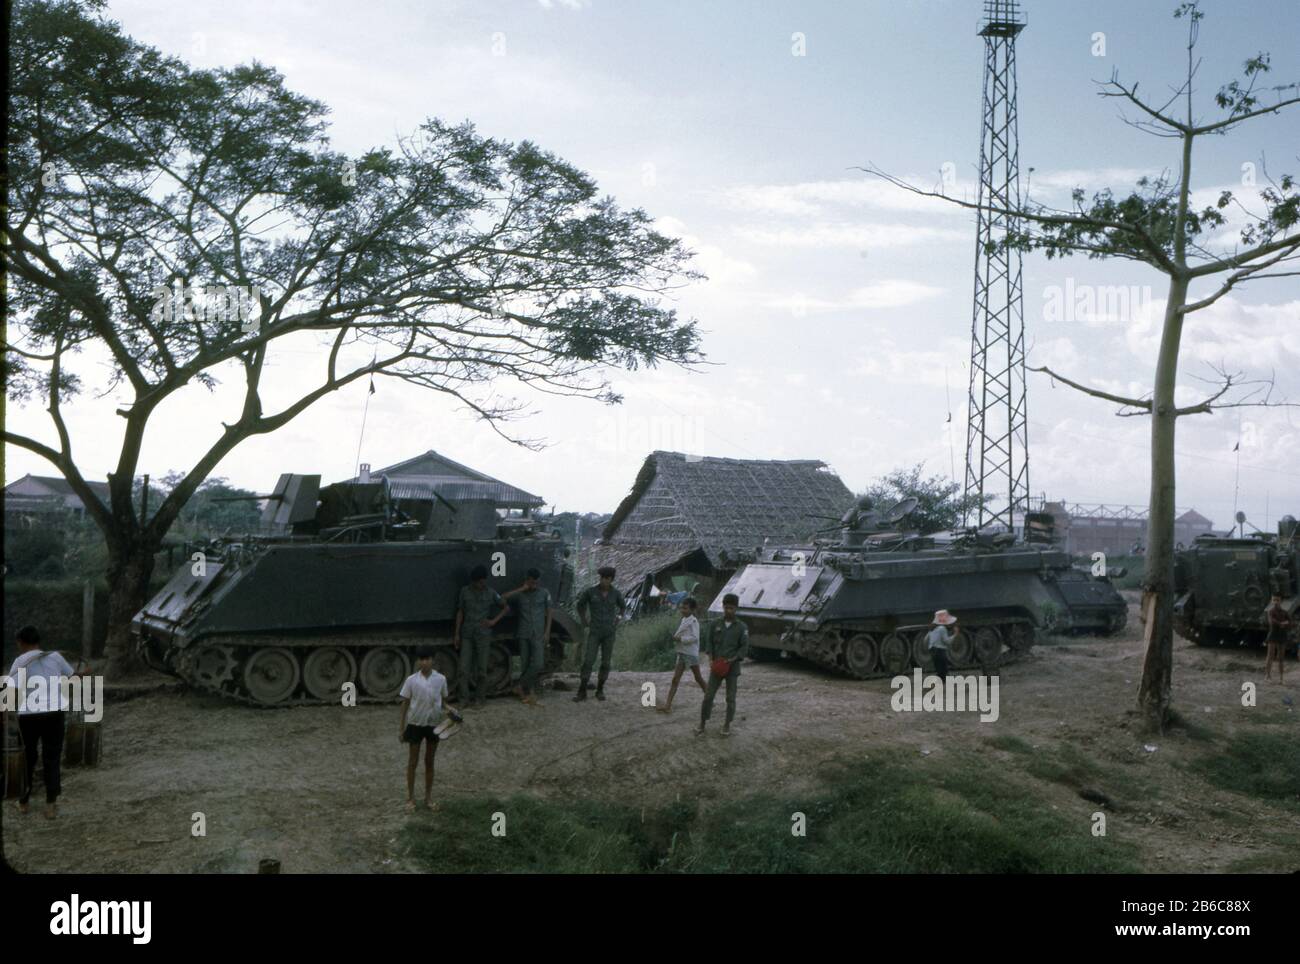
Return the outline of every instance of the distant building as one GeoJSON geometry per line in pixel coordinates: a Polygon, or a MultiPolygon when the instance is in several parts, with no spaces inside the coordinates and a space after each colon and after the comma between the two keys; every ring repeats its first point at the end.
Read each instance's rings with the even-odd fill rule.
{"type": "Polygon", "coordinates": [[[363,468],[362,475],[352,481],[372,481],[382,477],[388,480],[391,495],[395,500],[432,501],[438,496],[450,502],[492,502],[498,509],[519,511],[528,514],[546,504],[543,498],[497,479],[429,450],[420,455],[378,470],[363,468]]]}
{"type": "MultiPolygon", "coordinates": [[[[29,474],[4,487],[4,515],[34,518],[70,513],[76,516],[85,516],[85,505],[64,477],[35,476],[29,474]]],[[[109,484],[105,482],[91,481],[88,485],[101,502],[107,505],[110,499],[109,484]]]]}
{"type": "Polygon", "coordinates": [[[752,559],[763,544],[806,544],[821,529],[834,524],[855,501],[854,495],[824,462],[812,460],[788,461],[752,460],[689,456],[674,452],[656,451],[647,457],[631,489],[603,531],[601,544],[594,549],[593,566],[612,565],[619,571],[615,582],[637,600],[670,589],[673,576],[691,576],[715,591],[745,561],[752,559]]]}
{"type": "MultiPolygon", "coordinates": [[[[1061,547],[1071,555],[1089,556],[1096,551],[1116,555],[1143,551],[1146,543],[1147,508],[1129,505],[1073,504],[1062,502],[1044,502],[1043,509],[1054,517],[1057,538],[1061,547]]],[[[1190,545],[1196,536],[1213,532],[1213,523],[1192,508],[1175,517],[1175,544],[1190,545]]]]}

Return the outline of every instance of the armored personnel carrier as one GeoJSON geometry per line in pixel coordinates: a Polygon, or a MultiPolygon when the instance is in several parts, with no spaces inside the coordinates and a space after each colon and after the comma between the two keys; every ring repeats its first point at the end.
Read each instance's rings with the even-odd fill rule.
{"type": "Polygon", "coordinates": [[[1272,595],[1281,595],[1284,607],[1293,616],[1293,629],[1287,652],[1295,653],[1300,636],[1300,586],[1300,526],[1295,518],[1287,515],[1278,523],[1277,533],[1257,533],[1241,538],[1206,535],[1196,537],[1191,546],[1175,553],[1175,630],[1183,637],[1201,646],[1261,646],[1266,638],[1265,610],[1272,595]]]}
{"type": "MultiPolygon", "coordinates": [[[[272,706],[341,702],[346,683],[354,683],[358,702],[391,700],[412,668],[414,651],[421,645],[435,646],[435,666],[454,685],[459,666],[452,640],[458,594],[475,564],[488,567],[490,585],[500,592],[520,586],[529,567],[538,569],[556,604],[546,670],[553,670],[562,660],[564,642],[580,638],[574,620],[558,608],[571,592],[572,573],[565,544],[532,518],[500,519],[493,502],[394,499],[386,480],[319,487],[319,476],[283,475],[263,512],[263,535],[187,547],[188,561],[133,620],[137,651],[147,664],[182,678],[195,687],[250,704],[272,706]]],[[[513,613],[498,624],[490,653],[487,684],[495,692],[510,684],[510,658],[516,651],[513,613]]]]}
{"type": "Polygon", "coordinates": [[[838,544],[763,549],[758,560],[738,570],[709,608],[720,614],[723,595],[734,592],[740,599],[738,613],[749,625],[752,659],[778,659],[782,651],[804,657],[824,667],[860,679],[906,673],[912,667],[933,668],[925,640],[934,611],[945,608],[958,617],[962,631],[950,645],[952,666],[994,668],[1029,652],[1040,632],[1114,634],[1126,625],[1127,605],[1105,575],[1096,576],[1072,566],[1069,555],[1051,546],[1051,516],[1030,513],[1039,542],[1017,542],[1013,534],[966,531],[925,537],[908,531],[904,521],[917,504],[911,499],[879,513],[864,500],[845,514],[838,544]]]}

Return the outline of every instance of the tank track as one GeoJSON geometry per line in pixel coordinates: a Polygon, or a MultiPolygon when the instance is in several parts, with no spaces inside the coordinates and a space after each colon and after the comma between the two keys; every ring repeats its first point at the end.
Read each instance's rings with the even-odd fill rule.
{"type": "MultiPolygon", "coordinates": [[[[824,669],[846,677],[862,680],[889,678],[910,672],[918,666],[925,672],[933,670],[930,661],[921,656],[928,627],[903,627],[891,632],[863,630],[849,625],[837,625],[811,630],[791,630],[783,639],[797,635],[799,647],[788,650],[824,669]],[[894,636],[906,644],[905,664],[897,665],[897,644],[890,644],[895,651],[895,664],[891,669],[885,666],[884,643],[894,636]],[[874,662],[867,655],[871,650],[863,646],[875,648],[874,662]]],[[[963,633],[953,644],[949,669],[958,670],[977,668],[987,672],[1016,663],[1030,652],[1038,639],[1038,632],[1029,621],[1009,620],[1003,622],[972,626],[969,630],[973,637],[985,630],[996,631],[997,653],[990,658],[991,645],[985,642],[985,658],[981,660],[972,638],[963,633]]],[[[757,661],[778,657],[774,649],[764,648],[771,656],[759,657],[757,661]]]]}
{"type": "MultiPolygon", "coordinates": [[[[420,645],[431,645],[435,649],[434,668],[446,675],[454,696],[460,658],[450,639],[406,636],[366,636],[363,641],[354,636],[343,635],[335,637],[213,636],[180,653],[172,665],[158,666],[198,690],[235,702],[264,709],[319,705],[342,705],[342,689],[326,698],[312,695],[303,676],[311,654],[329,649],[345,650],[351,658],[351,672],[346,674],[347,680],[356,683],[355,702],[359,704],[395,703],[397,695],[374,695],[366,690],[364,664],[367,654],[387,649],[399,650],[406,660],[402,673],[389,676],[400,681],[414,671],[414,652],[420,645]],[[249,662],[258,657],[272,664],[289,665],[274,651],[288,651],[296,664],[296,675],[282,685],[289,695],[269,702],[250,692],[247,685],[249,662]]],[[[516,653],[512,637],[494,637],[487,678],[491,696],[508,692],[513,678],[512,663],[501,673],[501,660],[516,653]]],[[[554,631],[541,674],[543,678],[559,669],[567,636],[554,631]]]]}

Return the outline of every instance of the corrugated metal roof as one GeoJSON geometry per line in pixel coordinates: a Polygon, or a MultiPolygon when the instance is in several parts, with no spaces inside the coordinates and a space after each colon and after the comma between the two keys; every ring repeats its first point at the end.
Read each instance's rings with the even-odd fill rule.
{"type": "Polygon", "coordinates": [[[540,506],[544,504],[544,499],[501,481],[474,481],[461,478],[398,476],[392,476],[388,478],[391,497],[398,498],[432,500],[435,494],[449,501],[491,500],[501,507],[519,508],[540,506]]]}

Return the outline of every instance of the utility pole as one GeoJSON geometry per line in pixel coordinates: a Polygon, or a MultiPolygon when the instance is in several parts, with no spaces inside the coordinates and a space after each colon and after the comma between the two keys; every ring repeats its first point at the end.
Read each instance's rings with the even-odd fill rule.
{"type": "Polygon", "coordinates": [[[1015,39],[1027,23],[1015,0],[985,0],[984,19],[978,32],[985,42],[982,131],[979,169],[978,218],[971,348],[965,493],[980,497],[973,524],[1014,531],[1016,519],[1028,509],[1027,421],[1021,255],[1018,250],[999,249],[997,245],[1018,228],[1018,222],[1006,212],[1020,209],[1015,39]]]}

